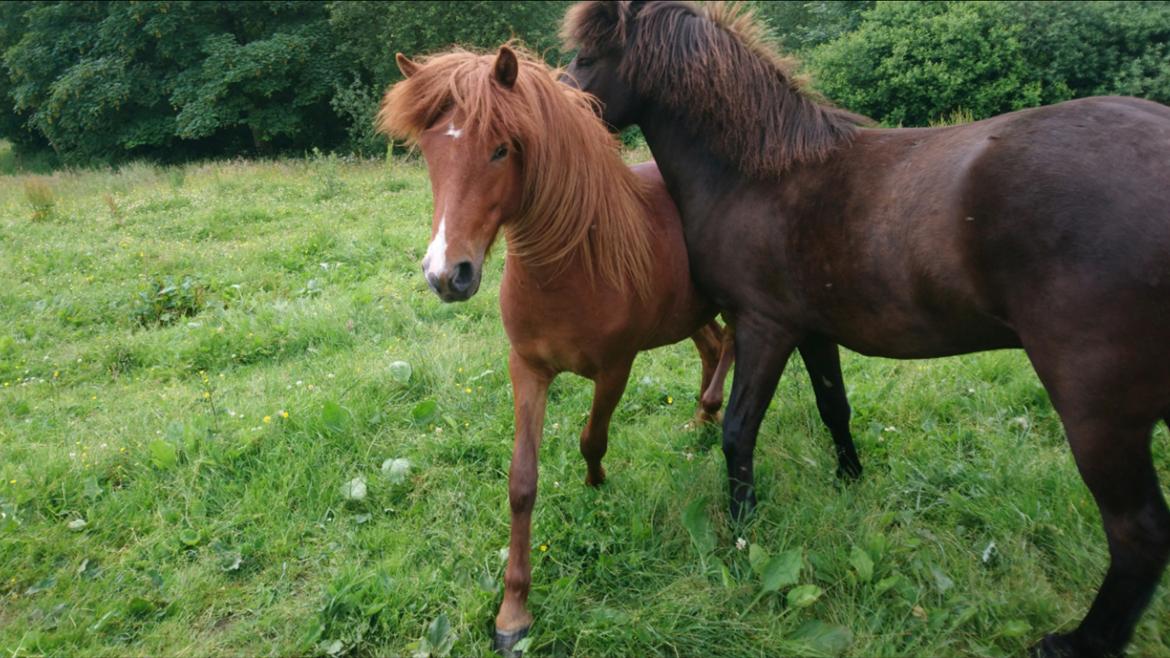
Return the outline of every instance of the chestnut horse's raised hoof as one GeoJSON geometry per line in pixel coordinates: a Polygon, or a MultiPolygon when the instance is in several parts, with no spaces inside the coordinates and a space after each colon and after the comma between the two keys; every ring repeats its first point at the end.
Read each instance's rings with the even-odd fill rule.
{"type": "MultiPolygon", "coordinates": [[[[682,217],[690,267],[697,286],[734,319],[737,369],[724,418],[723,442],[733,519],[748,514],[755,501],[753,454],[759,428],[793,349],[799,350],[807,363],[826,424],[842,387],[831,371],[837,344],[874,357],[922,358],[1022,347],[1060,416],[1079,472],[1098,505],[1108,543],[1110,563],[1090,609],[1072,634],[1046,638],[1039,650],[1055,655],[1097,656],[1122,653],[1170,558],[1170,516],[1151,454],[1151,430],[1170,410],[1170,107],[1134,97],[1085,98],[1005,114],[969,124],[934,128],[865,129],[866,120],[804,94],[747,3],[629,2],[589,1],[569,9],[562,33],[576,53],[565,78],[597,97],[604,122],[615,128],[639,124],[682,217]]],[[[843,476],[860,470],[851,447],[834,431],[843,476]]]]}
{"type": "MultiPolygon", "coordinates": [[[[500,231],[506,235],[508,252],[500,292],[501,315],[511,346],[508,365],[514,394],[515,435],[508,490],[512,518],[504,596],[497,617],[497,629],[527,628],[533,618],[525,607],[531,579],[531,522],[537,491],[538,460],[549,384],[561,372],[572,372],[594,381],[593,407],[579,440],[589,486],[602,483],[611,417],[625,388],[637,352],[692,337],[701,357],[700,410],[712,418],[722,405],[724,383],[734,350],[732,335],[715,322],[716,306],[693,286],[679,215],[653,162],[628,168],[621,160],[618,144],[595,115],[592,97],[557,81],[555,73],[537,58],[505,46],[494,57],[453,50],[416,63],[399,54],[398,63],[405,78],[388,92],[379,115],[379,129],[418,144],[426,158],[434,199],[431,239],[421,266],[428,286],[445,301],[465,301],[478,291],[485,257],[500,231]]],[[[847,453],[855,456],[848,430],[849,412],[834,344],[812,340],[801,346],[823,417],[837,443],[848,441],[847,453]]],[[[506,629],[496,634],[497,647],[506,648],[522,636],[506,629]]]]}

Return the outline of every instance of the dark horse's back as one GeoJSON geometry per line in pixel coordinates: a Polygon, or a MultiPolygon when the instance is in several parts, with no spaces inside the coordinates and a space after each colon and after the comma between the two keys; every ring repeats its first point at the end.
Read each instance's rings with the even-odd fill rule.
{"type": "MultiPolygon", "coordinates": [[[[1079,391],[1128,390],[1124,403],[1137,415],[1165,416],[1170,410],[1170,107],[1133,98],[1091,98],[1014,114],[988,122],[993,143],[972,163],[963,204],[976,223],[986,216],[986,226],[973,227],[971,257],[984,278],[985,296],[1015,329],[1045,382],[1080,379],[1079,391]]],[[[1119,404],[1114,395],[1086,395],[1065,405],[1119,404]]]]}
{"type": "Polygon", "coordinates": [[[863,131],[854,146],[809,174],[823,221],[802,223],[797,240],[810,245],[830,244],[828,253],[811,253],[799,267],[816,328],[861,352],[896,357],[936,356],[1002,347],[1044,348],[1036,341],[1080,344],[1120,340],[1140,348],[1132,357],[1144,367],[1161,367],[1170,377],[1170,107],[1131,98],[1092,98],[1012,113],[968,125],[933,129],[863,131]]]}

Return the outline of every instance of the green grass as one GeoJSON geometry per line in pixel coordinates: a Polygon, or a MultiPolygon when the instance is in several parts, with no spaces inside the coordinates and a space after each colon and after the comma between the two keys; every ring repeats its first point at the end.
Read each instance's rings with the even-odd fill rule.
{"type": "MultiPolygon", "coordinates": [[[[410,654],[433,620],[445,614],[454,637],[453,655],[487,655],[509,531],[505,484],[513,430],[505,337],[497,314],[498,253],[478,297],[462,305],[443,305],[426,289],[417,266],[429,238],[430,196],[426,174],[418,163],[356,163],[320,157],[306,161],[210,164],[168,169],[142,165],[37,178],[51,189],[51,211],[35,219],[26,177],[0,177],[0,648],[5,656],[410,654]],[[408,477],[396,483],[380,470],[384,460],[409,459],[408,477]],[[358,476],[366,482],[365,498],[347,501],[342,488],[358,476]]],[[[590,384],[566,375],[552,388],[534,526],[533,655],[820,655],[1016,655],[1048,630],[1071,627],[1086,610],[1107,561],[1096,509],[1078,477],[1045,393],[1018,351],[910,363],[844,356],[864,477],[849,487],[836,482],[831,445],[798,360],[791,363],[760,435],[757,458],[761,503],[757,518],[739,534],[728,529],[723,459],[715,431],[686,431],[699,378],[697,354],[687,343],[640,356],[615,420],[604,487],[587,489],[576,439],[589,405],[590,384]],[[762,587],[740,538],[799,569],[749,608],[762,587]],[[804,608],[788,604],[788,584],[816,585],[823,593],[804,608]]],[[[1165,579],[1130,648],[1133,655],[1170,656],[1170,596],[1165,579]]],[[[1159,427],[1154,449],[1163,479],[1170,478],[1170,443],[1159,427]]]]}

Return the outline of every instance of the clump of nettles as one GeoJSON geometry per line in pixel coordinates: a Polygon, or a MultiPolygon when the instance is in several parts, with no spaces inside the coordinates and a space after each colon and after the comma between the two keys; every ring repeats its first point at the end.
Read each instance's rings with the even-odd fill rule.
{"type": "Polygon", "coordinates": [[[55,195],[51,186],[44,180],[40,178],[30,178],[24,184],[24,193],[26,200],[33,210],[32,221],[41,221],[49,219],[52,215],[56,202],[55,195]]]}
{"type": "Polygon", "coordinates": [[[161,279],[155,279],[148,284],[146,290],[139,292],[131,311],[132,318],[141,326],[156,326],[170,324],[183,317],[190,317],[196,315],[205,307],[207,290],[205,285],[189,276],[185,276],[178,282],[172,277],[168,276],[161,279]]]}

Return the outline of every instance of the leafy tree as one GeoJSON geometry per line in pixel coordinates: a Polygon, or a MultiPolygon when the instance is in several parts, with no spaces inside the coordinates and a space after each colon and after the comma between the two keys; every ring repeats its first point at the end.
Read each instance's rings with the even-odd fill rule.
{"type": "Polygon", "coordinates": [[[152,1],[144,2],[86,2],[30,3],[12,12],[24,23],[21,35],[3,54],[11,106],[4,129],[9,137],[15,120],[44,138],[66,162],[81,164],[147,156],[164,159],[265,151],[274,146],[302,147],[341,132],[329,104],[334,81],[339,78],[324,4],[300,2],[215,3],[152,1]]]}
{"type": "Polygon", "coordinates": [[[561,18],[571,2],[560,0],[542,2],[461,0],[374,3],[348,0],[331,3],[329,20],[335,32],[338,56],[350,67],[349,75],[335,86],[334,108],[348,119],[351,147],[362,152],[376,152],[384,148],[384,138],[374,135],[371,127],[383,90],[401,77],[394,62],[394,53],[401,52],[413,57],[428,54],[457,45],[469,48],[491,49],[510,39],[517,39],[555,64],[560,53],[557,32],[561,18]]]}
{"type": "Polygon", "coordinates": [[[806,1],[786,0],[782,1],[768,0],[757,0],[752,3],[757,14],[767,21],[772,31],[786,50],[799,53],[821,44],[835,39],[859,26],[863,12],[874,5],[874,0],[820,0],[806,1]]]}

